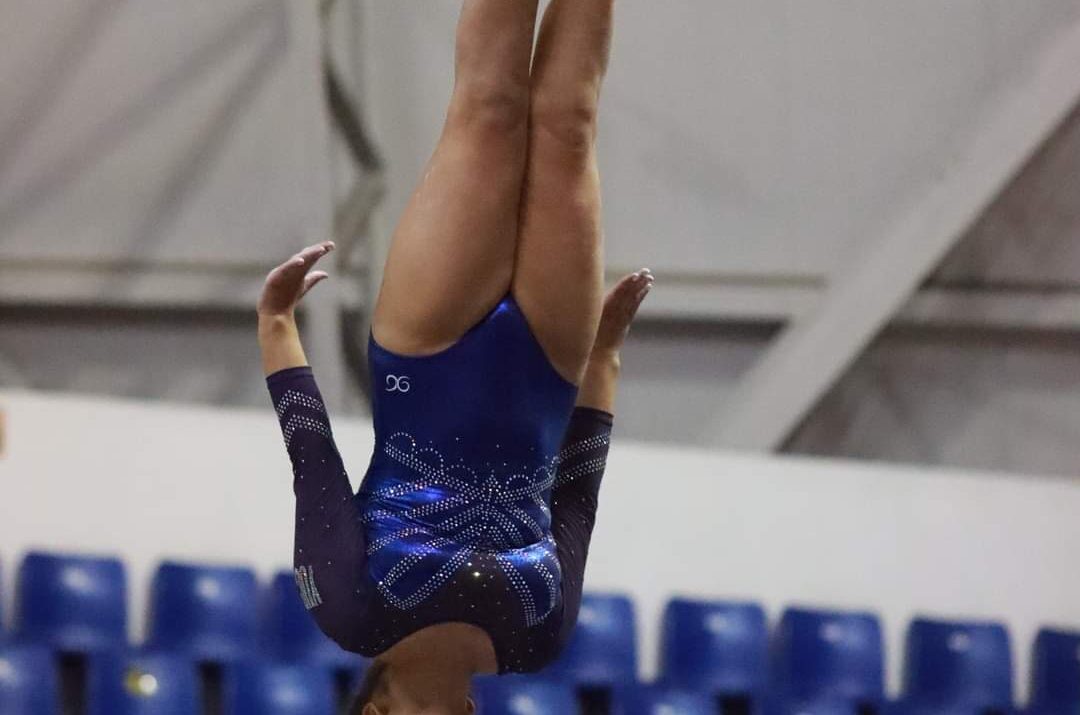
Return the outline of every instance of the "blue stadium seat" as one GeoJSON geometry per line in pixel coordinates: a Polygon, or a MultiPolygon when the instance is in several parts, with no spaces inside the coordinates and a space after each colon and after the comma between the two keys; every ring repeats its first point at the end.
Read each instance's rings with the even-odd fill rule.
{"type": "Polygon", "coordinates": [[[229,663],[251,657],[256,649],[258,588],[255,575],[249,570],[241,568],[203,567],[165,562],[157,570],[151,590],[149,632],[147,650],[181,652],[200,662],[229,663]]]}
{"type": "Polygon", "coordinates": [[[573,685],[527,676],[504,676],[496,677],[478,678],[474,685],[474,695],[478,708],[478,715],[571,715],[579,710],[573,685]]]}
{"type": "Polygon", "coordinates": [[[995,708],[982,708],[960,705],[937,705],[904,700],[895,703],[886,711],[887,715],[996,715],[1000,713],[1016,712],[1012,710],[1003,710],[995,708]]]}
{"type": "Polygon", "coordinates": [[[113,654],[94,657],[90,664],[87,688],[87,715],[201,715],[200,689],[197,670],[193,661],[181,656],[162,654],[113,654]]]}
{"type": "Polygon", "coordinates": [[[226,686],[225,715],[330,715],[335,712],[335,695],[333,682],[329,673],[321,667],[296,665],[243,663],[229,666],[226,686]]]}
{"type": "Polygon", "coordinates": [[[59,712],[60,704],[57,673],[53,656],[45,647],[23,646],[0,647],[0,712],[4,715],[55,715],[59,712]]]}
{"type": "Polygon", "coordinates": [[[115,559],[94,558],[31,553],[24,560],[18,573],[16,637],[20,642],[39,644],[55,650],[77,653],[93,653],[127,648],[127,581],[123,565],[115,559]]]}
{"type": "Polygon", "coordinates": [[[612,701],[611,715],[717,715],[717,701],[711,694],[659,686],[629,685],[615,688],[612,701]]]}
{"type": "Polygon", "coordinates": [[[363,664],[363,658],[344,650],[322,633],[311,616],[306,610],[299,595],[293,574],[289,572],[283,572],[275,577],[264,595],[261,623],[261,629],[266,650],[273,658],[283,662],[321,665],[332,671],[343,671],[358,672],[363,664]]]}
{"type": "Polygon", "coordinates": [[[905,654],[904,707],[908,711],[954,712],[958,713],[1011,712],[1013,707],[1012,663],[1009,636],[1004,626],[994,623],[965,623],[917,619],[909,625],[905,654]]]}
{"type": "Polygon", "coordinates": [[[661,654],[661,682],[672,687],[708,692],[720,695],[752,698],[763,691],[768,678],[768,631],[765,613],[760,605],[747,603],[703,602],[674,598],[667,605],[663,619],[661,654]]]}
{"type": "Polygon", "coordinates": [[[778,699],[808,709],[812,703],[819,709],[841,707],[846,703],[860,707],[877,708],[884,700],[884,651],[880,622],[875,615],[867,613],[798,609],[792,608],[784,612],[775,637],[773,656],[773,674],[778,699]]]}
{"type": "Polygon", "coordinates": [[[829,698],[822,698],[808,701],[787,701],[780,699],[776,699],[763,711],[768,715],[860,715],[866,712],[888,713],[892,715],[892,711],[887,709],[884,704],[880,705],[873,709],[861,708],[849,700],[841,700],[829,698]]]}
{"type": "Polygon", "coordinates": [[[625,596],[586,594],[583,599],[576,628],[564,653],[547,671],[549,675],[570,680],[584,687],[606,687],[617,684],[637,681],[637,641],[634,606],[625,596]]]}
{"type": "Polygon", "coordinates": [[[1033,649],[1030,704],[1028,712],[1032,715],[1080,714],[1080,632],[1069,632],[1043,629],[1037,635],[1033,649]]]}

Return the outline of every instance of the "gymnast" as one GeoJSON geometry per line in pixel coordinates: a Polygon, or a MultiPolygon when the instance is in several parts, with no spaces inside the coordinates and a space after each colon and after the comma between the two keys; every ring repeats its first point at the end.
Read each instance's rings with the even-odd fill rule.
{"type": "Polygon", "coordinates": [[[552,0],[533,49],[538,0],[465,0],[458,28],[454,89],[439,145],[395,232],[374,314],[369,347],[375,450],[359,492],[353,494],[295,324],[294,307],[327,273],[312,268],[334,244],[310,246],[270,273],[259,301],[259,337],[268,384],[293,466],[296,509],[294,561],[297,583],[305,605],[323,631],[347,650],[374,658],[352,711],[364,715],[474,712],[469,692],[471,675],[537,671],[556,658],[575,622],[610,434],[621,344],[631,321],[654,280],[646,269],[624,278],[604,301],[599,177],[595,148],[599,97],[611,40],[614,0],[552,0]]]}

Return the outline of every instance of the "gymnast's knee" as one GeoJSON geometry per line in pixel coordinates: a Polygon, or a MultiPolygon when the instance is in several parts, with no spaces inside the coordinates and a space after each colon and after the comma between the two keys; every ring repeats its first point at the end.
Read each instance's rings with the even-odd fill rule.
{"type": "Polygon", "coordinates": [[[599,104],[598,98],[593,91],[584,91],[563,93],[538,90],[533,92],[530,105],[530,126],[533,133],[555,142],[558,146],[576,154],[586,154],[591,151],[596,141],[599,104]]]}
{"type": "Polygon", "coordinates": [[[466,81],[459,81],[455,87],[448,115],[448,124],[453,127],[461,127],[489,138],[504,136],[518,138],[527,127],[529,119],[529,90],[527,85],[514,81],[498,80],[490,81],[474,78],[466,81]]]}

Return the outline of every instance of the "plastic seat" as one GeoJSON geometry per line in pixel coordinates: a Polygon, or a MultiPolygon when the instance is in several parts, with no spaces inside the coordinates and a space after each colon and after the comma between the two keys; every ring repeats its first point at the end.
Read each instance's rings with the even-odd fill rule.
{"type": "Polygon", "coordinates": [[[661,643],[661,682],[672,687],[728,695],[754,696],[763,690],[767,682],[768,662],[768,631],[765,613],[760,605],[748,603],[705,602],[674,598],[667,605],[664,613],[661,643]]]}
{"type": "Polygon", "coordinates": [[[151,591],[149,634],[147,651],[175,651],[201,662],[228,663],[252,657],[256,649],[258,588],[254,572],[244,568],[204,567],[165,562],[157,569],[151,591]]]}
{"type": "Polygon", "coordinates": [[[905,655],[904,694],[905,709],[963,713],[1011,712],[1013,707],[1012,659],[1009,636],[1004,626],[996,623],[948,622],[917,618],[909,627],[905,655]]]}
{"type": "Polygon", "coordinates": [[[474,697],[477,702],[479,715],[571,715],[578,712],[578,704],[573,686],[569,684],[527,676],[480,677],[474,684],[474,697]]]}
{"type": "Polygon", "coordinates": [[[702,692],[659,686],[634,685],[616,688],[612,702],[611,715],[714,715],[718,713],[716,700],[712,695],[702,692]]]}
{"type": "Polygon", "coordinates": [[[362,658],[344,650],[322,633],[302,603],[292,572],[283,572],[276,576],[267,590],[264,598],[261,621],[266,650],[274,659],[289,663],[303,663],[319,665],[336,672],[345,671],[352,673],[359,672],[364,662],[362,658]]]}
{"type": "Polygon", "coordinates": [[[25,557],[18,574],[16,637],[20,642],[38,644],[54,650],[76,653],[93,653],[127,648],[127,580],[123,565],[116,559],[32,553],[25,557]]]}
{"type": "Polygon", "coordinates": [[[789,704],[786,708],[831,709],[849,704],[858,707],[878,707],[884,700],[884,651],[880,622],[876,616],[869,613],[800,609],[792,608],[784,612],[776,634],[773,659],[778,699],[789,704]]]}
{"type": "MultiPolygon", "coordinates": [[[[770,704],[762,711],[769,715],[860,715],[868,710],[862,709],[851,701],[842,699],[824,698],[809,700],[785,700],[781,698],[772,700],[770,704]]],[[[878,707],[874,712],[887,712],[891,714],[891,710],[885,710],[883,705],[878,707]]]]}
{"type": "Polygon", "coordinates": [[[225,715],[330,715],[336,711],[334,684],[331,675],[323,668],[316,666],[244,663],[229,666],[226,686],[225,715]]]}
{"type": "Polygon", "coordinates": [[[547,673],[551,676],[572,681],[584,687],[606,687],[617,684],[635,682],[637,674],[637,641],[634,606],[625,596],[588,594],[584,596],[576,626],[565,651],[547,673]]]}
{"type": "Polygon", "coordinates": [[[1069,632],[1044,629],[1038,633],[1033,648],[1031,686],[1031,702],[1028,711],[1031,715],[1055,715],[1059,713],[1074,714],[1080,712],[1080,632],[1069,632]]]}
{"type": "Polygon", "coordinates": [[[1004,711],[996,709],[986,709],[956,704],[952,705],[937,705],[928,703],[903,700],[895,703],[886,711],[888,715],[985,715],[1011,711],[1004,711]]]}
{"type": "Polygon", "coordinates": [[[60,702],[55,661],[51,653],[44,647],[24,646],[0,647],[0,713],[7,715],[54,715],[59,712],[60,702]]]}
{"type": "Polygon", "coordinates": [[[87,715],[201,715],[200,689],[197,670],[193,661],[181,656],[162,654],[117,655],[95,656],[90,665],[87,689],[87,715]]]}

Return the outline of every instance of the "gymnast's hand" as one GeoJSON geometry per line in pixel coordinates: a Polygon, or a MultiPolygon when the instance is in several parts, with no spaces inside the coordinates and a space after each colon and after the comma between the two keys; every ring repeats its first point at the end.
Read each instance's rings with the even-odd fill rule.
{"type": "Polygon", "coordinates": [[[334,243],[327,241],[306,248],[270,272],[266,280],[258,301],[258,338],[261,351],[264,374],[271,375],[281,370],[308,365],[300,338],[294,315],[295,307],[309,290],[329,276],[323,271],[311,271],[318,260],[334,249],[334,243]]]}
{"type": "Polygon", "coordinates": [[[602,316],[592,351],[592,358],[617,357],[628,334],[632,322],[645,298],[654,286],[655,278],[649,268],[644,268],[639,271],[624,277],[608,294],[605,299],[602,316]]]}
{"type": "Polygon", "coordinates": [[[291,316],[300,300],[317,284],[329,277],[325,271],[311,271],[319,259],[331,252],[336,246],[331,240],[307,247],[274,269],[268,274],[258,301],[257,311],[260,316],[268,317],[281,316],[291,316]]]}
{"type": "Polygon", "coordinates": [[[578,396],[577,405],[613,413],[618,380],[621,369],[621,350],[632,323],[642,303],[652,289],[655,279],[650,270],[645,268],[622,279],[606,296],[601,320],[578,396]]]}

